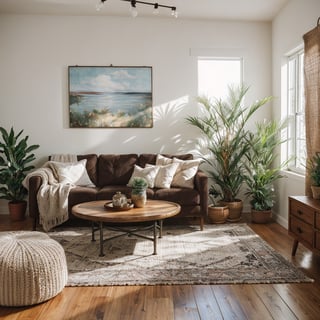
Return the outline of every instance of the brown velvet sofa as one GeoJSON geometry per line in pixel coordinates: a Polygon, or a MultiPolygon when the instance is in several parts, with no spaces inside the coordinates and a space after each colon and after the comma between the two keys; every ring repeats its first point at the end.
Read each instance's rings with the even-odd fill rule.
{"type": "MultiPolygon", "coordinates": [[[[85,159],[87,160],[86,165],[87,172],[91,180],[95,184],[96,188],[82,187],[77,186],[71,189],[68,199],[69,219],[78,219],[72,215],[71,210],[72,206],[84,202],[98,200],[111,200],[113,196],[118,190],[130,198],[131,188],[127,184],[134,170],[134,164],[143,168],[147,164],[155,164],[157,155],[155,154],[101,154],[103,155],[90,154],[77,156],[78,161],[85,159]]],[[[208,199],[208,177],[199,169],[194,179],[194,188],[180,188],[172,187],[168,189],[152,188],[147,190],[147,198],[151,199],[171,201],[180,204],[181,212],[174,218],[194,218],[198,220],[202,231],[204,222],[207,215],[208,199]]],[[[39,213],[37,199],[37,193],[41,185],[42,181],[40,176],[32,176],[29,180],[29,215],[34,218],[34,230],[38,221],[39,213]]],[[[193,159],[192,154],[176,155],[164,155],[163,156],[171,158],[175,157],[182,160],[189,160],[193,159]]]]}

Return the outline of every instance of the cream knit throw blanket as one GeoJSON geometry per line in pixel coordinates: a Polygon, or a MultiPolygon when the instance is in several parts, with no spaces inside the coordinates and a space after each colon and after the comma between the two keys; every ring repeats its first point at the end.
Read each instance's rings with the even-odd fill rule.
{"type": "Polygon", "coordinates": [[[68,184],[63,184],[59,183],[57,178],[54,174],[54,170],[52,170],[50,166],[50,162],[47,162],[40,168],[28,174],[23,183],[24,187],[28,188],[29,184],[28,181],[31,176],[40,176],[42,179],[42,184],[37,195],[38,204],[40,217],[39,218],[39,222],[42,226],[45,231],[48,231],[52,228],[68,220],[68,197],[70,190],[75,186],[68,184]]]}

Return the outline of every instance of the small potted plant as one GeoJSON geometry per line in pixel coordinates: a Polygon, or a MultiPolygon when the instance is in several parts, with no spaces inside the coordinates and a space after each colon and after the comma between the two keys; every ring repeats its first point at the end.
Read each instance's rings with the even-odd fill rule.
{"type": "Polygon", "coordinates": [[[320,152],[316,152],[312,158],[308,161],[308,165],[307,168],[309,172],[310,178],[312,183],[311,187],[312,193],[314,199],[320,199],[320,152]]]}
{"type": "Polygon", "coordinates": [[[148,185],[147,181],[143,178],[139,177],[134,177],[132,181],[131,188],[132,186],[131,196],[132,204],[133,202],[134,206],[139,208],[144,207],[145,204],[147,199],[146,190],[148,186],[148,185]]]}
{"type": "Polygon", "coordinates": [[[23,220],[26,211],[27,203],[25,199],[27,191],[22,184],[23,181],[26,176],[27,172],[34,168],[34,166],[29,164],[31,161],[35,160],[35,155],[31,152],[39,147],[39,145],[32,145],[28,146],[28,136],[22,138],[23,129],[16,135],[12,127],[9,133],[2,127],[0,127],[0,131],[2,136],[2,141],[0,141],[0,199],[9,200],[8,207],[9,205],[9,212],[12,220],[23,220]]]}

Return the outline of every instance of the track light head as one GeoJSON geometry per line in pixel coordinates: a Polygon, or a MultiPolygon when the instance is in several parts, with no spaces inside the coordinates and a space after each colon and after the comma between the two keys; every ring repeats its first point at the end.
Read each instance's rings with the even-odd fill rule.
{"type": "Polygon", "coordinates": [[[171,11],[172,9],[171,14],[171,15],[176,18],[178,18],[178,13],[176,9],[176,7],[171,7],[171,11]]]}
{"type": "MultiPolygon", "coordinates": [[[[158,15],[159,13],[159,7],[171,9],[171,15],[176,18],[178,17],[178,13],[176,9],[176,7],[172,6],[165,5],[157,3],[153,3],[144,1],[134,0],[119,0],[122,1],[130,2],[131,6],[130,7],[130,12],[132,17],[136,17],[138,14],[138,10],[137,12],[136,5],[137,3],[140,4],[152,6],[154,7],[153,14],[158,15]]],[[[102,9],[104,4],[107,0],[98,0],[98,2],[96,5],[96,10],[99,11],[102,9]]]]}
{"type": "Polygon", "coordinates": [[[131,2],[130,13],[133,18],[137,17],[138,13],[137,9],[136,8],[136,2],[135,0],[131,0],[131,2]]]}

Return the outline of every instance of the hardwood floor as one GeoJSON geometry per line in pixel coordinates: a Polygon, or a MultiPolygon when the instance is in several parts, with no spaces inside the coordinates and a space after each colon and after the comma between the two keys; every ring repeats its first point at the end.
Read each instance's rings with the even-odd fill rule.
{"type": "MultiPolygon", "coordinates": [[[[122,319],[152,320],[159,319],[259,319],[282,319],[286,320],[297,319],[320,319],[320,257],[312,253],[299,244],[296,257],[291,257],[292,240],[287,234],[287,230],[275,223],[264,225],[253,224],[249,226],[275,249],[301,269],[309,276],[315,279],[315,283],[293,284],[233,285],[194,285],[172,286],[138,286],[82,287],[67,287],[56,297],[44,303],[29,307],[14,308],[0,307],[0,319],[13,320],[13,319],[78,320],[104,319],[113,320],[122,319]]],[[[0,215],[0,231],[17,230],[22,229],[31,230],[31,221],[27,219],[22,222],[10,222],[6,215],[0,215]]]]}

